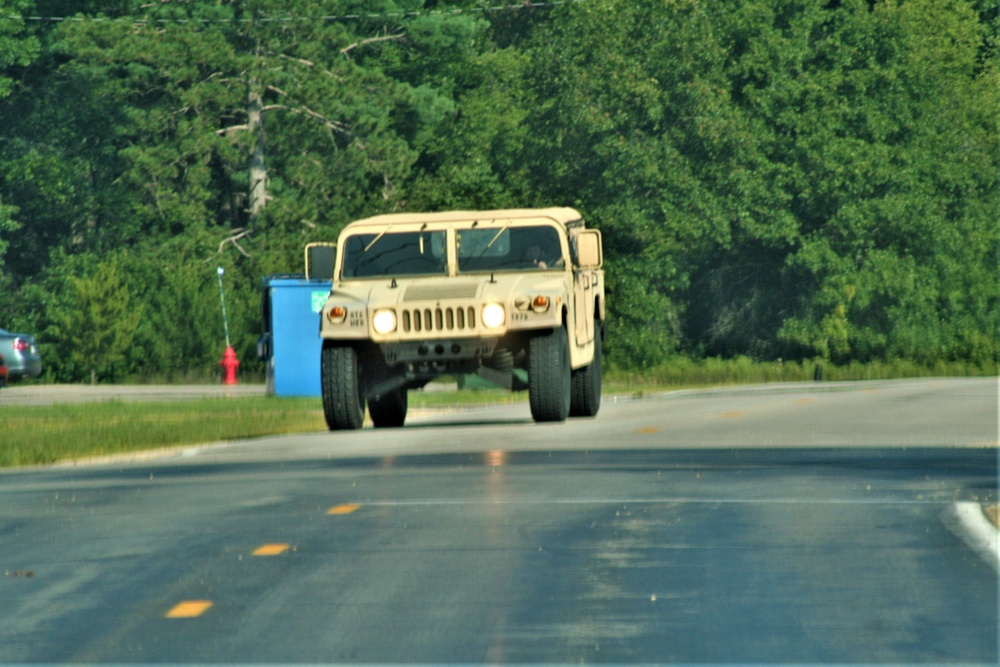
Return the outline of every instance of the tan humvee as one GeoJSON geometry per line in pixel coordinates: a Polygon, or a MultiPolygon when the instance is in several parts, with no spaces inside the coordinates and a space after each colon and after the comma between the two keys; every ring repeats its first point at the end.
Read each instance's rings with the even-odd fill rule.
{"type": "Polygon", "coordinates": [[[353,222],[342,231],[337,244],[331,292],[321,312],[321,381],[324,410],[329,429],[356,429],[362,426],[366,404],[375,427],[402,426],[407,413],[407,389],[419,388],[441,375],[476,374],[514,391],[528,389],[532,417],[537,421],[563,421],[569,416],[595,416],[600,408],[605,302],[600,231],[586,228],[581,215],[571,208],[532,209],[383,215],[353,222]]]}

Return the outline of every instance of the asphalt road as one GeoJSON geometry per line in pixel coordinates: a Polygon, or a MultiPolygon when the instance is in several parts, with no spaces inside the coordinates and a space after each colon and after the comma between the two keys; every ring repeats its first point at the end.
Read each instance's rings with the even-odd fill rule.
{"type": "Polygon", "coordinates": [[[157,460],[0,473],[0,663],[32,662],[609,663],[998,663],[998,585],[996,557],[979,551],[956,511],[997,501],[997,380],[891,382],[680,393],[640,400],[608,400],[597,419],[554,425],[533,425],[524,406],[427,415],[401,429],[274,438],[183,449],[157,460]]]}

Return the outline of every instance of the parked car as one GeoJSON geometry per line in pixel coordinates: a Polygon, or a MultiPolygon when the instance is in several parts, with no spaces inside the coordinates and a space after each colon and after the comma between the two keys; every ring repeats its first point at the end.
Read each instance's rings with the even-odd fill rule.
{"type": "Polygon", "coordinates": [[[0,354],[4,357],[8,371],[8,379],[12,381],[26,377],[38,377],[42,371],[42,363],[38,348],[34,337],[26,334],[12,333],[0,328],[0,354]]]}
{"type": "Polygon", "coordinates": [[[8,380],[9,370],[5,363],[4,358],[1,354],[0,356],[0,388],[6,387],[8,380]]]}

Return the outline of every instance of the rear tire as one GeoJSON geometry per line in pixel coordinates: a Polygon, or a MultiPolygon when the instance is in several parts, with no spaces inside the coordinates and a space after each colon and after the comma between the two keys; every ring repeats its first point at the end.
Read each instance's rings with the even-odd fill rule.
{"type": "Polygon", "coordinates": [[[552,330],[537,334],[531,338],[529,346],[529,367],[528,371],[529,399],[532,416],[536,422],[564,422],[569,414],[571,399],[571,374],[570,370],[568,340],[565,328],[558,327],[552,330]]]}
{"type": "Polygon", "coordinates": [[[326,422],[330,430],[355,430],[361,428],[364,420],[365,402],[359,371],[358,354],[354,347],[347,345],[324,345],[321,354],[321,377],[322,399],[326,422]]]}
{"type": "Polygon", "coordinates": [[[599,323],[595,323],[594,354],[592,362],[587,366],[572,372],[572,395],[570,411],[570,417],[594,417],[598,413],[601,402],[602,380],[602,333],[599,323]]]}
{"type": "Polygon", "coordinates": [[[368,409],[374,426],[380,428],[391,428],[403,426],[408,408],[408,394],[406,389],[400,388],[383,395],[377,399],[368,400],[368,409]]]}

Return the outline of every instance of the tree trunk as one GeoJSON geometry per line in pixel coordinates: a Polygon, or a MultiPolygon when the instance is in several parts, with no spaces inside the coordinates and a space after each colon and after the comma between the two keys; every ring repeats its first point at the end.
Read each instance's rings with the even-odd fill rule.
{"type": "Polygon", "coordinates": [[[254,148],[250,163],[249,180],[250,184],[249,203],[249,228],[254,227],[266,203],[266,169],[264,155],[264,135],[262,119],[262,102],[259,79],[252,76],[249,82],[248,105],[248,124],[254,137],[254,148]]]}

